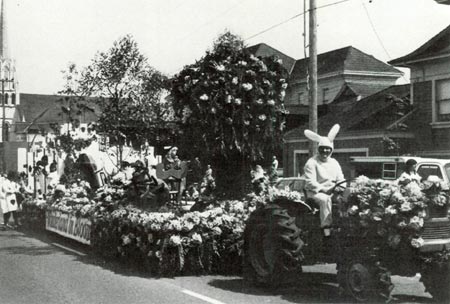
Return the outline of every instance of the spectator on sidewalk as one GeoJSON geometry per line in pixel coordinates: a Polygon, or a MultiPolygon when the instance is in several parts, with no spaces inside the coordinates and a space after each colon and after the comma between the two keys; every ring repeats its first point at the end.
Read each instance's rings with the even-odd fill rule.
{"type": "Polygon", "coordinates": [[[7,177],[3,179],[2,184],[2,190],[4,193],[4,199],[0,201],[3,214],[4,226],[11,228],[16,228],[18,225],[18,218],[16,212],[18,209],[18,205],[17,201],[16,194],[19,188],[17,183],[15,183],[12,179],[14,176],[13,172],[9,172],[7,177]],[[12,213],[15,225],[10,227],[9,221],[12,213]]]}

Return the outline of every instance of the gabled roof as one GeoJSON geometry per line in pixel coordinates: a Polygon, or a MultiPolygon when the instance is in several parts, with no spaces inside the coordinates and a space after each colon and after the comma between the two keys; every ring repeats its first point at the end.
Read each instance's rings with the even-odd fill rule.
{"type": "Polygon", "coordinates": [[[256,56],[264,57],[275,56],[280,57],[278,58],[282,59],[283,65],[288,72],[291,73],[293,67],[295,62],[295,59],[287,55],[268,45],[264,43],[260,43],[246,48],[246,49],[256,56]]]}
{"type": "MultiPolygon", "coordinates": [[[[60,123],[65,123],[64,117],[60,114],[62,113],[61,106],[65,105],[64,96],[58,95],[28,94],[22,92],[20,95],[20,104],[17,106],[19,122],[15,122],[16,128],[16,132],[19,132],[31,123],[35,118],[39,116],[47,109],[48,109],[42,116],[37,119],[36,125],[46,125],[57,122],[60,123]]],[[[87,110],[81,118],[82,122],[90,122],[98,120],[98,115],[87,110]]],[[[96,106],[94,110],[98,113],[98,109],[96,106]]]]}
{"type": "MultiPolygon", "coordinates": [[[[382,73],[389,73],[400,77],[403,73],[397,69],[377,59],[371,55],[369,55],[351,46],[350,46],[339,49],[330,51],[325,53],[319,54],[317,59],[318,65],[318,76],[333,73],[342,73],[346,71],[375,72],[382,73]]],[[[306,77],[308,66],[308,58],[302,58],[304,59],[297,60],[291,75],[291,79],[302,79],[306,77]]]]}
{"type": "Polygon", "coordinates": [[[418,61],[432,57],[437,57],[441,56],[450,55],[450,25],[433,37],[428,41],[417,49],[411,53],[393,60],[389,61],[390,64],[398,66],[402,66],[407,67],[413,61],[418,61]]]}
{"type": "Polygon", "coordinates": [[[365,98],[387,88],[389,85],[382,84],[378,83],[371,84],[367,83],[347,82],[342,87],[340,91],[337,95],[334,100],[338,102],[351,98],[360,97],[360,99],[365,98]]]}
{"type": "MultiPolygon", "coordinates": [[[[327,134],[334,124],[339,124],[341,128],[340,134],[346,131],[382,130],[386,128],[398,119],[395,114],[389,112],[396,97],[402,99],[408,97],[410,92],[410,84],[403,85],[395,85],[387,88],[379,92],[358,101],[354,100],[331,105],[327,114],[319,118],[318,125],[319,134],[327,134]],[[371,119],[375,117],[377,119],[371,119]]],[[[285,139],[293,139],[304,138],[303,131],[309,127],[306,124],[301,127],[291,130],[285,134],[285,139]]]]}

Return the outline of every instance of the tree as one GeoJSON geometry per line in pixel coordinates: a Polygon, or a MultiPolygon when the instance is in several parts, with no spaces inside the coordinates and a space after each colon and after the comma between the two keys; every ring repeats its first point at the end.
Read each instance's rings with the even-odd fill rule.
{"type": "Polygon", "coordinates": [[[113,143],[121,145],[125,143],[131,143],[136,146],[140,146],[147,140],[153,143],[157,141],[160,133],[167,128],[167,123],[173,120],[172,108],[169,101],[164,99],[164,85],[167,78],[149,65],[146,57],[140,52],[137,44],[129,34],[115,42],[107,52],[101,52],[96,55],[89,66],[83,70],[79,83],[79,89],[84,95],[95,97],[100,101],[101,113],[98,123],[98,131],[107,134],[111,138],[113,143]]]}
{"type": "Polygon", "coordinates": [[[286,113],[283,102],[287,81],[287,71],[283,68],[281,60],[275,57],[256,57],[247,50],[239,37],[228,32],[216,39],[212,49],[202,58],[194,64],[187,66],[172,79],[171,95],[174,101],[174,110],[181,122],[180,127],[183,135],[184,149],[189,149],[191,156],[198,156],[212,164],[215,171],[218,186],[228,192],[242,193],[244,182],[249,180],[251,163],[266,163],[270,160],[275,150],[280,146],[286,113]]]}

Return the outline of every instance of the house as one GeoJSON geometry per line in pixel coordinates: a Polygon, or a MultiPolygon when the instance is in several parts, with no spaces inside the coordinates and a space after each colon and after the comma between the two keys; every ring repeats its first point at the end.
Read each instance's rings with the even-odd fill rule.
{"type": "MultiPolygon", "coordinates": [[[[387,64],[351,46],[319,54],[317,58],[318,66],[318,94],[319,116],[323,115],[327,110],[329,104],[335,102],[352,99],[360,99],[368,96],[395,84],[398,78],[402,76],[402,72],[387,64]]],[[[287,129],[300,126],[308,120],[308,109],[309,99],[307,87],[308,85],[308,58],[304,58],[296,61],[290,76],[288,89],[286,93],[285,105],[290,114],[287,119],[287,129]]]]}
{"type": "MultiPolygon", "coordinates": [[[[414,110],[410,105],[409,96],[411,88],[407,85],[394,85],[362,99],[353,99],[337,103],[331,105],[327,114],[323,115],[318,121],[318,133],[325,136],[334,124],[339,124],[341,129],[334,143],[333,157],[339,161],[346,176],[350,175],[350,166],[349,161],[351,156],[385,155],[395,153],[402,153],[410,150],[414,139],[414,134],[409,130],[408,125],[414,110]]],[[[304,135],[303,131],[309,127],[305,124],[287,132],[284,137],[283,159],[285,176],[295,176],[303,174],[303,167],[309,156],[309,141],[304,135]]]]}
{"type": "Polygon", "coordinates": [[[389,63],[396,66],[409,68],[411,72],[411,99],[413,105],[417,110],[414,116],[412,128],[414,129],[416,140],[415,154],[422,156],[450,158],[450,25],[417,49],[411,53],[391,61],[389,63]]]}
{"type": "MultiPolygon", "coordinates": [[[[350,169],[349,158],[355,156],[413,155],[425,157],[450,158],[450,25],[411,53],[388,62],[394,66],[410,68],[411,72],[411,83],[404,85],[395,85],[362,99],[338,102],[331,105],[327,114],[319,118],[319,133],[325,136],[333,124],[337,123],[341,124],[341,131],[335,140],[335,150],[333,154],[340,162],[346,175],[349,176],[350,169]]],[[[307,128],[307,124],[286,133],[284,149],[285,171],[287,176],[294,176],[302,173],[302,168],[308,156],[308,141],[303,134],[303,130],[307,128]]]]}
{"type": "Polygon", "coordinates": [[[266,57],[275,56],[281,59],[282,60],[282,64],[283,66],[289,74],[291,73],[295,63],[295,59],[266,44],[264,43],[260,43],[249,47],[247,47],[247,50],[254,55],[258,57],[266,57]]]}

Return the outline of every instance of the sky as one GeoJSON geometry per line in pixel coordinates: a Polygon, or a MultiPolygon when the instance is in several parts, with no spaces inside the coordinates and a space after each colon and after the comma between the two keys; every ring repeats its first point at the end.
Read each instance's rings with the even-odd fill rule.
{"type": "MultiPolygon", "coordinates": [[[[201,58],[217,37],[227,29],[241,36],[248,46],[263,42],[296,59],[304,58],[303,37],[303,17],[291,18],[303,12],[303,0],[4,0],[6,5],[10,54],[16,61],[17,76],[21,93],[54,94],[63,88],[62,72],[71,61],[81,67],[87,66],[98,51],[108,51],[115,41],[128,34],[132,35],[137,42],[140,50],[146,56],[153,67],[168,75],[172,75],[182,69],[184,65],[190,64],[201,58]],[[261,34],[264,30],[281,23],[282,24],[261,34]]],[[[416,49],[450,24],[450,5],[441,5],[431,0],[343,0],[317,0],[318,38],[318,54],[351,45],[385,62],[404,55],[416,49]]],[[[408,81],[408,72],[402,82],[408,81]]]]}

